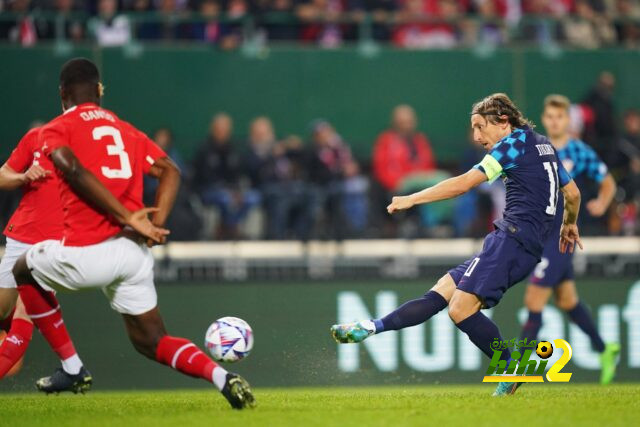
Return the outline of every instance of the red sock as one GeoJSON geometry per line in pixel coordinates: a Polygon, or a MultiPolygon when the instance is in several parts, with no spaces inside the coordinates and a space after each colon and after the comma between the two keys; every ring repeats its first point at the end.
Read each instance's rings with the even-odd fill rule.
{"type": "Polygon", "coordinates": [[[76,354],[76,351],[63,320],[58,301],[53,292],[46,291],[37,286],[31,285],[19,285],[18,287],[21,298],[26,310],[34,324],[39,330],[51,347],[62,361],[76,354]]]}
{"type": "Polygon", "coordinates": [[[5,319],[0,320],[0,330],[3,330],[8,333],[11,328],[11,325],[14,313],[15,313],[15,306],[14,308],[8,315],[5,319]]]}
{"type": "Polygon", "coordinates": [[[156,352],[156,360],[161,363],[169,366],[187,375],[194,377],[200,378],[213,383],[213,371],[218,365],[212,360],[194,344],[190,341],[184,338],[174,337],[166,335],[159,341],[156,352]]]}
{"type": "Polygon", "coordinates": [[[0,379],[4,377],[15,364],[22,358],[28,347],[32,336],[33,324],[27,320],[18,318],[13,320],[11,329],[0,346],[0,379]]]}

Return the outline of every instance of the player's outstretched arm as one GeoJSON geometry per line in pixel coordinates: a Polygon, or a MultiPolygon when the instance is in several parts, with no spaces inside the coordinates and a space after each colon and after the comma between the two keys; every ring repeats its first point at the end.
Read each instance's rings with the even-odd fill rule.
{"type": "Polygon", "coordinates": [[[0,190],[12,190],[20,187],[28,183],[47,178],[51,172],[44,169],[38,165],[31,165],[27,171],[20,173],[15,171],[6,163],[0,167],[0,190]]]}
{"type": "Polygon", "coordinates": [[[600,184],[597,198],[593,199],[586,203],[586,207],[590,214],[596,217],[604,215],[614,197],[617,190],[617,186],[611,174],[609,172],[600,184]]]}
{"type": "Polygon", "coordinates": [[[64,146],[51,151],[51,158],[56,168],[62,172],[65,180],[78,195],[113,217],[122,224],[130,226],[139,233],[157,242],[161,242],[170,231],[155,226],[148,220],[148,214],[156,211],[156,208],[147,208],[132,212],[123,206],[118,200],[91,172],[84,168],[69,147],[64,146]]]}
{"type": "Polygon", "coordinates": [[[581,197],[579,189],[572,179],[569,183],[561,188],[564,196],[564,211],[563,222],[560,233],[559,249],[562,254],[568,252],[573,253],[576,243],[582,250],[583,248],[580,238],[577,223],[581,197]]]}
{"type": "Polygon", "coordinates": [[[391,214],[397,211],[409,209],[415,205],[435,202],[456,197],[487,181],[487,176],[482,172],[476,169],[472,169],[464,174],[444,180],[434,186],[410,195],[393,197],[391,204],[387,207],[387,211],[391,214]]]}
{"type": "Polygon", "coordinates": [[[156,191],[155,204],[158,210],[152,214],[151,220],[154,225],[158,227],[163,227],[172,209],[180,186],[181,174],[179,167],[168,157],[157,159],[149,171],[148,175],[158,179],[159,183],[156,191]]]}

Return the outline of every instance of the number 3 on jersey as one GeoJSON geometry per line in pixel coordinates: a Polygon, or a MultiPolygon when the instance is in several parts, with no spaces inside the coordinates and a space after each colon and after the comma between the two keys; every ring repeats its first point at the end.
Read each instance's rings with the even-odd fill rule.
{"type": "Polygon", "coordinates": [[[556,211],[556,207],[558,199],[558,167],[556,162],[544,162],[543,164],[544,168],[547,172],[549,180],[549,189],[550,193],[549,198],[549,204],[546,208],[546,213],[549,215],[555,215],[556,211]]]}
{"type": "Polygon", "coordinates": [[[99,141],[106,137],[110,137],[114,143],[106,146],[108,155],[119,157],[120,165],[119,169],[114,169],[104,166],[101,169],[102,174],[107,178],[112,179],[129,179],[132,175],[132,170],[128,155],[125,149],[124,143],[121,134],[119,130],[111,126],[101,126],[93,129],[92,136],[95,141],[99,141]]]}

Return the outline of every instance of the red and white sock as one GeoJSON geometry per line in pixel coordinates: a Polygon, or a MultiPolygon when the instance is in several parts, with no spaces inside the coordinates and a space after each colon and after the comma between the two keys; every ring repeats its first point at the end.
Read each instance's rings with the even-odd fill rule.
{"type": "Polygon", "coordinates": [[[15,364],[22,358],[28,347],[32,337],[33,324],[27,320],[19,318],[13,320],[11,328],[0,346],[0,379],[4,377],[15,364]]]}
{"type": "Polygon", "coordinates": [[[61,360],[63,369],[70,374],[78,374],[83,365],[75,349],[63,320],[59,303],[53,292],[46,291],[39,287],[31,285],[19,285],[18,287],[21,298],[27,312],[35,325],[39,330],[52,349],[58,356],[61,360]]]}
{"type": "Polygon", "coordinates": [[[225,385],[227,371],[220,367],[201,350],[197,346],[187,339],[166,335],[159,341],[156,351],[156,360],[180,372],[190,376],[203,379],[214,384],[220,391],[225,385]]]}
{"type": "Polygon", "coordinates": [[[11,328],[11,325],[15,311],[15,306],[14,309],[9,313],[5,319],[0,320],[0,330],[3,330],[8,333],[11,328]]]}

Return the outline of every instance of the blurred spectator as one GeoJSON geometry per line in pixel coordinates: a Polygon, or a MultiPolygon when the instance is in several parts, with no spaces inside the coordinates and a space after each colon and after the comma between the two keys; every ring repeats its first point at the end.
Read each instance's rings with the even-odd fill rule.
{"type": "Polygon", "coordinates": [[[266,184],[270,182],[273,177],[273,154],[277,143],[272,123],[267,117],[257,117],[251,122],[249,130],[248,145],[249,149],[244,160],[245,174],[249,178],[253,188],[261,189],[266,184]]]}
{"type": "Polygon", "coordinates": [[[291,238],[307,240],[312,227],[312,205],[313,195],[304,179],[304,166],[303,148],[300,139],[292,136],[281,142],[277,142],[271,121],[265,117],[258,117],[251,122],[249,136],[249,149],[244,162],[245,172],[250,179],[253,187],[261,192],[267,220],[266,235],[267,239],[281,240],[291,238]]]}
{"type": "Polygon", "coordinates": [[[253,9],[258,18],[259,26],[266,31],[269,40],[294,40],[298,38],[299,26],[296,22],[289,22],[294,11],[294,7],[298,2],[294,0],[258,0],[254,2],[253,9]],[[267,22],[262,18],[269,18],[271,19],[267,22]]]}
{"type": "Polygon", "coordinates": [[[175,147],[173,143],[174,137],[172,131],[166,127],[162,127],[157,129],[154,133],[153,139],[157,145],[164,150],[167,154],[176,164],[181,170],[183,175],[189,175],[186,164],[183,160],[179,150],[175,147]]]}
{"type": "Polygon", "coordinates": [[[615,40],[616,35],[613,27],[605,16],[599,14],[587,0],[577,0],[575,3],[575,15],[564,20],[563,29],[566,39],[572,45],[584,48],[593,49],[600,47],[601,45],[612,44],[615,40]]]}
{"type": "Polygon", "coordinates": [[[417,130],[417,119],[414,109],[407,105],[400,105],[394,108],[391,119],[391,128],[380,134],[376,141],[373,153],[373,174],[380,184],[389,192],[397,192],[405,180],[413,175],[433,172],[436,166],[430,143],[425,135],[417,130]]]}
{"type": "MultiPolygon", "coordinates": [[[[182,26],[178,24],[177,18],[180,11],[175,0],[159,0],[156,14],[153,20],[148,20],[143,17],[143,20],[137,24],[137,38],[144,40],[173,40],[178,39],[181,34],[182,26]]],[[[150,0],[138,0],[133,4],[137,11],[145,11],[153,9],[153,5],[150,0]]]]}
{"type": "Polygon", "coordinates": [[[237,28],[233,24],[223,23],[220,22],[221,4],[218,0],[203,0],[200,4],[199,12],[204,21],[199,21],[190,25],[190,29],[191,38],[203,41],[210,44],[217,44],[224,49],[234,49],[239,45],[241,38],[237,28]]]}
{"type": "Polygon", "coordinates": [[[9,11],[17,15],[14,21],[0,21],[0,37],[20,44],[26,47],[35,45],[38,39],[38,31],[35,20],[31,14],[31,0],[13,0],[9,5],[9,11]]]}
{"type": "Polygon", "coordinates": [[[399,25],[394,29],[393,38],[394,43],[400,47],[415,49],[431,49],[436,48],[440,49],[453,48],[457,43],[457,31],[453,23],[448,22],[460,16],[459,4],[454,0],[440,0],[433,2],[418,0],[406,0],[398,14],[399,25]]]}
{"type": "Polygon", "coordinates": [[[99,0],[98,5],[98,15],[89,22],[89,28],[99,45],[105,47],[121,46],[128,43],[131,38],[131,30],[129,20],[127,16],[118,14],[118,5],[117,0],[99,0]]]}
{"type": "Polygon", "coordinates": [[[640,44],[640,3],[636,0],[615,0],[615,10],[613,14],[617,19],[615,26],[618,42],[628,48],[637,48],[640,44]]]}
{"type": "Polygon", "coordinates": [[[619,153],[618,161],[615,163],[617,167],[615,171],[621,187],[625,190],[625,200],[634,200],[640,193],[640,110],[631,109],[624,112],[624,132],[618,143],[619,153]]]}
{"type": "MultiPolygon", "coordinates": [[[[182,181],[173,208],[166,225],[171,231],[171,235],[170,240],[177,241],[186,241],[199,240],[202,227],[202,220],[198,214],[193,202],[193,195],[189,187],[189,174],[179,152],[173,144],[173,134],[169,128],[163,127],[156,130],[153,136],[154,141],[178,166],[182,172],[182,181]]],[[[145,176],[144,183],[144,201],[146,206],[155,206],[155,196],[158,185],[158,180],[149,176],[145,176]]]]}
{"type": "Polygon", "coordinates": [[[301,39],[304,41],[318,43],[321,47],[328,48],[338,47],[343,42],[343,34],[344,28],[340,25],[339,20],[340,15],[344,10],[344,6],[342,0],[302,0],[296,11],[298,17],[301,21],[309,23],[302,28],[301,39]]]}
{"type": "Polygon", "coordinates": [[[395,18],[395,13],[399,7],[399,2],[395,0],[353,0],[349,2],[350,9],[354,11],[359,12],[358,16],[362,17],[362,12],[366,12],[370,13],[373,24],[373,33],[372,35],[374,39],[386,41],[391,38],[391,32],[388,23],[395,18]]]}
{"type": "Polygon", "coordinates": [[[593,126],[585,128],[584,138],[597,152],[602,159],[608,164],[611,162],[611,150],[615,148],[616,128],[616,124],[615,111],[613,103],[613,94],[615,87],[615,76],[610,72],[606,71],[601,73],[596,84],[588,93],[583,102],[586,105],[591,109],[594,115],[594,119],[593,126]]]}
{"type": "Polygon", "coordinates": [[[217,43],[222,36],[222,26],[219,21],[220,11],[221,7],[219,2],[215,0],[203,0],[200,4],[199,12],[205,21],[192,24],[192,35],[194,39],[213,44],[217,43]]]}
{"type": "Polygon", "coordinates": [[[464,24],[467,28],[467,44],[474,44],[478,42],[491,45],[501,45],[506,41],[507,37],[506,31],[502,22],[502,18],[506,12],[506,8],[504,2],[497,0],[475,0],[473,3],[477,14],[480,21],[475,25],[470,25],[464,24]]]}
{"type": "Polygon", "coordinates": [[[81,19],[72,15],[77,12],[76,1],[74,0],[55,0],[55,10],[57,14],[54,20],[52,34],[49,35],[49,38],[57,37],[61,35],[73,41],[80,41],[84,38],[85,32],[84,26],[81,19]],[[58,34],[61,30],[63,34],[58,34]]]}
{"type": "Polygon", "coordinates": [[[238,227],[246,218],[250,210],[260,202],[259,192],[241,187],[241,180],[240,159],[233,146],[237,143],[232,139],[233,122],[227,113],[219,113],[213,117],[210,125],[209,134],[196,155],[194,162],[194,184],[199,195],[204,204],[218,208],[221,218],[221,223],[217,234],[218,238],[238,238],[238,227]]]}
{"type": "Polygon", "coordinates": [[[367,225],[367,202],[368,181],[360,173],[359,167],[352,155],[349,147],[330,123],[322,119],[317,119],[311,123],[311,129],[312,137],[308,170],[311,183],[315,185],[317,198],[315,204],[318,213],[324,212],[324,220],[329,224],[330,236],[341,238],[345,236],[348,231],[357,232],[363,231],[367,225]]]}
{"type": "Polygon", "coordinates": [[[542,0],[523,0],[522,5],[522,9],[524,13],[523,19],[520,25],[520,35],[524,40],[535,42],[542,45],[547,45],[561,39],[562,35],[561,26],[552,20],[561,18],[566,15],[569,10],[571,5],[566,1],[542,0]]]}
{"type": "MultiPolygon", "coordinates": [[[[640,7],[637,0],[115,0],[117,9],[135,12],[127,16],[134,37],[144,41],[188,39],[204,41],[228,49],[238,48],[245,35],[249,35],[248,42],[262,43],[262,39],[275,40],[297,40],[316,43],[322,47],[333,48],[363,36],[386,41],[391,40],[396,46],[417,49],[449,49],[462,43],[500,45],[511,39],[530,41],[546,46],[561,42],[587,49],[617,43],[633,49],[640,43],[640,7]],[[251,25],[247,25],[246,17],[251,17],[251,25]]],[[[91,20],[101,23],[106,46],[121,45],[124,32],[120,15],[103,11],[114,7],[100,5],[100,1],[72,0],[0,0],[0,10],[6,9],[17,14],[17,18],[0,21],[0,39],[8,39],[30,47],[40,39],[63,38],[75,41],[84,40],[85,29],[91,20]],[[59,16],[41,15],[41,11],[56,11],[59,16]]]]}

